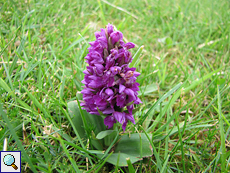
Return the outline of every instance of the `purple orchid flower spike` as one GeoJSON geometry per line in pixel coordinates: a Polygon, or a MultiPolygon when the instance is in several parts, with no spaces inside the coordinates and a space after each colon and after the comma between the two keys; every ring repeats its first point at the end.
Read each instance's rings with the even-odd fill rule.
{"type": "Polygon", "coordinates": [[[130,121],[134,124],[136,123],[132,114],[132,110],[134,109],[134,104],[138,104],[142,103],[138,96],[137,90],[139,92],[139,83],[136,82],[136,77],[140,75],[135,68],[129,68],[128,66],[132,59],[132,55],[128,50],[135,47],[135,44],[130,42],[124,44],[123,38],[123,34],[119,31],[114,31],[113,25],[108,24],[105,29],[101,29],[101,32],[96,32],[95,34],[96,40],[89,43],[92,46],[88,48],[89,52],[87,56],[85,57],[86,61],[89,65],[86,70],[82,71],[85,75],[82,83],[85,84],[84,88],[81,92],[83,95],[83,100],[81,104],[86,111],[92,114],[100,115],[98,108],[106,117],[103,122],[108,128],[112,128],[114,124],[118,122],[122,125],[123,130],[125,131],[128,122],[130,121]]]}

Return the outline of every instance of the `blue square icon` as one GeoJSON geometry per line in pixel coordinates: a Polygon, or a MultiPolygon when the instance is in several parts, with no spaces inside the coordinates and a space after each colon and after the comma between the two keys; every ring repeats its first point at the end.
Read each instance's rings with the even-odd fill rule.
{"type": "Polygon", "coordinates": [[[0,173],[21,173],[21,151],[0,151],[1,158],[0,165],[0,173]]]}

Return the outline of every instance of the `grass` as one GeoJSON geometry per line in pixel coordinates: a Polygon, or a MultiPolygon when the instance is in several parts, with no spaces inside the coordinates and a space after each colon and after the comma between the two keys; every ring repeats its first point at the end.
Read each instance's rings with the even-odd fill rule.
{"type": "Polygon", "coordinates": [[[126,1],[116,0],[80,1],[76,0],[60,1],[26,1],[18,0],[17,3],[13,1],[0,1],[0,115],[0,148],[3,148],[3,142],[6,137],[8,141],[8,150],[22,150],[22,172],[96,172],[126,172],[134,168],[136,172],[228,172],[230,157],[229,143],[230,121],[230,87],[229,82],[230,66],[230,31],[230,3],[226,0],[221,1],[209,0],[182,0],[142,1],[138,0],[126,1]],[[78,99],[76,93],[81,90],[83,74],[86,64],[83,59],[87,53],[88,42],[94,40],[94,32],[105,26],[109,22],[124,34],[125,40],[133,42],[137,45],[132,55],[141,47],[142,52],[139,60],[135,59],[134,65],[141,74],[138,78],[140,85],[139,96],[143,102],[139,111],[135,113],[136,125],[129,124],[127,131],[134,132],[138,131],[152,133],[155,138],[151,143],[154,153],[152,157],[136,163],[132,167],[126,168],[113,166],[105,162],[107,158],[102,160],[87,150],[87,146],[78,137],[72,120],[67,111],[67,102],[78,99]]]}

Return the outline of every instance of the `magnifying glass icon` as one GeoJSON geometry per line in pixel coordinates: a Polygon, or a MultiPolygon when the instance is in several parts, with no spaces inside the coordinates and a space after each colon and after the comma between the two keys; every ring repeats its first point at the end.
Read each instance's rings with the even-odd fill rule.
{"type": "Polygon", "coordinates": [[[4,164],[8,166],[12,166],[16,171],[18,168],[15,164],[15,159],[13,155],[9,154],[8,154],[4,156],[3,160],[4,164]]]}

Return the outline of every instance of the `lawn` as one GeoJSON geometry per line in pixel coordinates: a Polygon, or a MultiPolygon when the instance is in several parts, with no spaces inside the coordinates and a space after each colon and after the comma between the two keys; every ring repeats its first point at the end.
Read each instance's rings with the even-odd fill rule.
{"type": "MultiPolygon", "coordinates": [[[[228,172],[230,168],[230,75],[230,2],[226,0],[219,1],[211,0],[106,0],[90,0],[86,1],[74,0],[59,1],[39,0],[12,0],[8,1],[0,1],[0,123],[0,151],[5,144],[8,151],[22,151],[22,172],[151,172],[228,172]],[[84,58],[88,53],[89,42],[96,40],[94,34],[109,23],[113,24],[115,29],[123,33],[125,42],[133,42],[136,46],[131,52],[133,56],[139,50],[139,56],[132,64],[141,75],[137,77],[137,81],[140,85],[139,97],[143,103],[138,105],[134,116],[136,124],[128,123],[126,131],[120,131],[120,136],[127,134],[141,133],[152,135],[151,141],[152,155],[125,167],[105,162],[112,150],[102,160],[97,154],[98,150],[89,144],[95,127],[87,126],[88,138],[83,141],[78,135],[75,115],[71,115],[68,110],[69,102],[82,99],[80,92],[83,88],[82,82],[87,64],[84,58]]],[[[102,150],[107,151],[112,145],[102,150]]]]}

